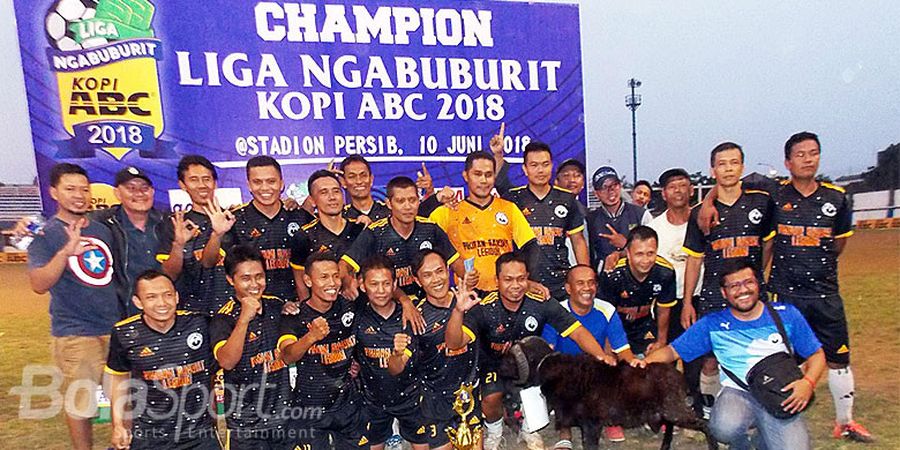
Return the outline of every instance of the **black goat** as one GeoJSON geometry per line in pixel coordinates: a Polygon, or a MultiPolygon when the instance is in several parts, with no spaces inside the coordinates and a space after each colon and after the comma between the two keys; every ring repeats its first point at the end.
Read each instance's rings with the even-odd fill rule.
{"type": "MultiPolygon", "coordinates": [[[[523,339],[512,346],[502,359],[499,376],[521,388],[539,385],[550,409],[555,411],[557,429],[588,424],[588,428],[617,425],[630,429],[648,424],[655,433],[665,424],[665,430],[661,450],[671,449],[673,426],[702,431],[706,437],[709,449],[718,448],[704,421],[698,418],[685,402],[686,389],[683,377],[671,364],[651,364],[645,369],[633,368],[624,363],[611,367],[588,355],[567,355],[555,352],[542,338],[532,336],[523,339]]],[[[591,432],[593,439],[585,439],[584,446],[586,450],[598,448],[597,435],[591,432]]]]}

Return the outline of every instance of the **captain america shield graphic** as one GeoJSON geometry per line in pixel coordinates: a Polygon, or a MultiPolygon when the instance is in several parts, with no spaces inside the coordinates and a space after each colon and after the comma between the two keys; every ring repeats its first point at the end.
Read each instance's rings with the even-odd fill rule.
{"type": "Polygon", "coordinates": [[[92,248],[80,255],[76,255],[68,257],[68,267],[78,280],[88,285],[100,287],[109,285],[112,279],[113,273],[113,259],[109,248],[106,243],[99,239],[91,237],[82,237],[82,240],[87,242],[92,248]]]}

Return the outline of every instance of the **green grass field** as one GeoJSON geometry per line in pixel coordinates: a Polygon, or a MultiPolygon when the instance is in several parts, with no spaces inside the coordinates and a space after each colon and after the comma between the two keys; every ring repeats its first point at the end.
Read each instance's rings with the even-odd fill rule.
{"type": "MultiPolygon", "coordinates": [[[[849,318],[853,356],[852,365],[857,380],[855,417],[876,435],[878,443],[866,446],[838,441],[830,437],[833,415],[831,397],[824,379],[820,381],[817,393],[818,401],[807,416],[815,448],[830,449],[866,448],[875,449],[900,449],[900,376],[897,371],[900,361],[900,312],[897,307],[900,296],[900,231],[861,231],[852,238],[840,265],[842,289],[849,318]]],[[[63,419],[59,416],[44,420],[22,419],[19,414],[21,398],[10,393],[10,389],[21,384],[23,368],[28,365],[51,365],[50,348],[48,297],[36,295],[29,290],[24,265],[0,266],[4,298],[0,315],[0,441],[0,448],[55,450],[68,448],[68,438],[63,419]]],[[[627,442],[606,446],[618,449],[658,449],[658,440],[641,431],[629,431],[627,442]]],[[[109,436],[109,425],[97,425],[95,429],[95,448],[106,449],[109,436]]],[[[692,440],[680,435],[676,439],[676,448],[701,449],[706,448],[702,440],[692,440]]],[[[31,408],[46,407],[49,403],[49,398],[35,397],[31,408]]],[[[553,431],[544,431],[545,442],[549,447],[556,440],[553,431]]],[[[34,385],[47,385],[49,377],[35,379],[34,385]]],[[[514,440],[509,440],[507,448],[518,448],[514,440]]]]}

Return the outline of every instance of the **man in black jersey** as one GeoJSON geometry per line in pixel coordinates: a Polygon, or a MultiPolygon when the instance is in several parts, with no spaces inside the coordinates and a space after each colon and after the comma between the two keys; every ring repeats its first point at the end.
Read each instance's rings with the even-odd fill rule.
{"type": "Polygon", "coordinates": [[[289,372],[277,348],[283,301],[277,298],[265,295],[266,279],[263,257],[257,249],[246,245],[239,245],[231,248],[224,262],[227,279],[234,287],[234,297],[221,308],[213,318],[210,325],[210,333],[214,356],[224,372],[227,434],[226,441],[228,449],[243,450],[293,450],[293,440],[289,435],[287,417],[291,404],[289,372]]]}
{"type": "Polygon", "coordinates": [[[374,255],[364,261],[360,270],[360,288],[366,295],[368,301],[358,307],[355,320],[356,356],[360,369],[364,402],[369,412],[370,426],[367,434],[372,449],[381,450],[392,433],[392,424],[395,418],[399,423],[400,435],[412,444],[413,449],[426,449],[424,436],[415,433],[419,420],[419,383],[415,370],[402,371],[397,369],[405,366],[412,355],[408,345],[411,336],[402,323],[402,312],[393,298],[394,288],[393,263],[382,255],[374,255]]]}
{"type": "Polygon", "coordinates": [[[626,245],[624,258],[620,259],[612,270],[602,272],[600,276],[601,297],[614,305],[625,330],[632,352],[636,355],[648,354],[655,349],[663,347],[668,344],[668,337],[670,310],[676,304],[675,281],[675,273],[670,263],[657,255],[658,237],[655,231],[647,226],[642,225],[630,230],[626,245]]]}
{"type": "Polygon", "coordinates": [[[363,156],[357,155],[350,155],[343,159],[340,165],[340,170],[342,174],[342,185],[348,194],[350,201],[344,208],[344,217],[367,225],[390,216],[391,211],[385,203],[374,199],[371,193],[374,181],[374,176],[371,171],[371,166],[363,156]]]}
{"type": "Polygon", "coordinates": [[[110,390],[112,431],[111,444],[114,449],[142,449],[185,448],[208,450],[219,449],[214,420],[209,413],[210,389],[216,364],[209,341],[208,317],[201,314],[177,310],[178,296],[173,282],[167,275],[155,270],[148,270],[138,276],[135,282],[133,302],[143,312],[119,322],[113,328],[106,371],[110,376],[110,390]]]}
{"type": "Polygon", "coordinates": [[[586,265],[590,263],[587,242],[584,236],[584,218],[575,195],[569,191],[550,184],[553,171],[552,155],[548,145],[538,141],[533,141],[525,146],[523,168],[528,180],[528,185],[513,188],[503,197],[517,205],[534,231],[541,253],[538,280],[550,290],[552,298],[562,302],[567,296],[564,286],[567,272],[569,268],[567,240],[571,241],[577,263],[586,265]]]}
{"type": "Polygon", "coordinates": [[[862,442],[873,442],[873,438],[867,429],[853,420],[854,378],[850,366],[850,351],[848,327],[838,283],[838,259],[852,233],[852,209],[843,189],[828,183],[816,181],[820,157],[820,144],[817,134],[802,131],[790,137],[784,145],[785,165],[792,177],[774,192],[776,232],[774,243],[772,268],[768,286],[776,301],[789,303],[797,307],[807,320],[823,346],[828,366],[828,381],[835,408],[836,420],[832,436],[862,442]]]}
{"type": "MultiPolygon", "coordinates": [[[[771,258],[771,239],[774,235],[773,226],[773,213],[774,203],[767,192],[742,187],[741,178],[744,166],[744,153],[740,146],[729,141],[718,145],[710,152],[711,174],[716,178],[716,186],[704,202],[711,202],[721,219],[721,223],[704,236],[697,219],[702,207],[693,208],[688,222],[683,248],[688,257],[685,267],[683,306],[680,319],[682,327],[686,329],[702,316],[727,308],[727,302],[718,286],[724,265],[729,259],[746,258],[758,273],[763,273],[764,262],[771,258]],[[692,295],[699,279],[701,264],[704,270],[701,292],[696,305],[692,295]]],[[[700,377],[700,390],[704,395],[706,406],[711,406],[711,402],[719,389],[717,364],[714,358],[698,358],[684,369],[695,374],[702,369],[700,377]]]]}
{"type": "Polygon", "coordinates": [[[313,449],[329,448],[329,436],[337,449],[351,449],[368,447],[369,443],[366,433],[368,423],[358,390],[350,375],[351,360],[356,344],[354,325],[357,309],[355,303],[339,295],[341,282],[337,259],[329,253],[320,252],[312,255],[305,263],[306,272],[304,279],[310,292],[310,298],[300,306],[298,314],[281,318],[279,348],[282,352],[282,359],[289,364],[296,362],[297,377],[293,392],[293,406],[304,415],[293,426],[298,435],[297,444],[313,449]]]}
{"type": "Polygon", "coordinates": [[[390,217],[374,222],[363,231],[352,245],[342,256],[341,263],[344,273],[344,295],[353,298],[358,294],[352,274],[359,270],[359,262],[371,255],[378,254],[387,256],[393,262],[398,286],[405,294],[418,295],[419,288],[415,283],[411,267],[413,257],[419,250],[431,248],[440,252],[445,256],[456,273],[465,274],[464,264],[458,253],[443,230],[434,223],[417,215],[419,200],[415,184],[409,177],[396,177],[387,184],[388,204],[392,212],[390,217]]]}
{"type": "MultiPolygon", "coordinates": [[[[579,322],[556,301],[542,302],[527,291],[528,273],[525,259],[516,253],[505,253],[496,260],[498,291],[489,292],[482,300],[474,291],[460,289],[457,293],[457,299],[446,328],[445,341],[448,349],[457,350],[479,338],[481,355],[480,366],[482,409],[486,424],[484,443],[486,449],[497,449],[502,435],[503,399],[505,388],[497,373],[502,355],[514,342],[527,336],[540,336],[545,323],[551,324],[564,337],[571,337],[584,352],[615,366],[615,359],[604,352],[603,348],[579,322]]],[[[519,436],[532,446],[541,438],[535,434],[523,434],[519,436]]]]}
{"type": "MultiPolygon", "coordinates": [[[[440,253],[432,249],[425,249],[416,254],[413,263],[413,269],[418,283],[423,289],[426,297],[417,303],[425,321],[425,332],[412,338],[411,344],[400,339],[396,349],[409,347],[416,359],[414,368],[406,368],[404,363],[396,369],[392,366],[391,370],[399,370],[403,373],[414,370],[419,379],[421,396],[420,405],[419,425],[416,429],[416,435],[424,437],[430,449],[450,450],[450,443],[446,430],[459,424],[460,418],[452,409],[455,393],[463,383],[477,385],[477,375],[478,352],[474,345],[467,344],[455,350],[449,350],[445,341],[446,326],[455,304],[455,298],[450,289],[450,272],[445,259],[440,253]]],[[[474,427],[481,424],[480,416],[474,415],[469,418],[469,425],[474,427]]],[[[392,357],[406,363],[401,354],[396,352],[392,357]]]]}
{"type": "Polygon", "coordinates": [[[300,230],[301,226],[313,220],[312,216],[302,208],[287,210],[284,206],[280,197],[284,185],[280,164],[274,159],[268,156],[256,156],[247,162],[246,170],[249,189],[253,197],[252,201],[232,211],[222,210],[216,202],[212,202],[207,209],[213,229],[209,240],[203,252],[203,267],[213,267],[221,254],[226,254],[232,245],[247,244],[259,249],[264,258],[267,281],[267,293],[287,301],[297,300],[297,293],[293,272],[290,266],[293,238],[300,230]]]}
{"type": "Polygon", "coordinates": [[[232,289],[225,279],[224,270],[222,266],[223,258],[219,257],[212,267],[206,268],[201,262],[203,251],[213,232],[209,217],[204,211],[214,199],[217,182],[217,171],[209,160],[200,155],[186,155],[179,161],[177,171],[180,188],[189,194],[191,201],[191,209],[185,212],[173,212],[173,220],[163,220],[159,227],[160,245],[156,255],[157,260],[161,262],[161,270],[174,279],[181,299],[181,309],[211,314],[218,310],[232,295],[232,289]]]}
{"type": "Polygon", "coordinates": [[[318,170],[311,175],[307,182],[310,197],[317,210],[317,215],[316,219],[303,226],[293,240],[293,248],[291,254],[291,266],[294,271],[294,275],[299,300],[308,297],[308,292],[303,281],[304,270],[303,263],[311,254],[320,251],[329,251],[336,255],[343,255],[364,229],[363,225],[351,219],[347,219],[342,216],[343,204],[343,193],[337,176],[332,172],[325,170],[318,170]]]}

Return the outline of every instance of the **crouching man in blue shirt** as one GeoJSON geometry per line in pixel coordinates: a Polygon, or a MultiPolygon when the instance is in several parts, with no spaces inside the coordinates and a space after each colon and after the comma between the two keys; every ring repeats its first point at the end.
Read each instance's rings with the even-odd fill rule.
{"type": "MultiPolygon", "coordinates": [[[[687,363],[712,351],[722,367],[743,379],[754,365],[767,356],[787,349],[770,314],[759,297],[759,280],[754,269],[742,259],[726,262],[720,282],[722,293],[729,305],[728,309],[706,315],[671,344],[652,353],[646,359],[632,361],[633,366],[642,367],[655,362],[669,363],[680,358],[687,363]]],[[[801,450],[811,448],[807,428],[800,413],[784,420],[772,415],[746,391],[722,373],[721,380],[723,388],[716,401],[711,414],[710,429],[717,440],[736,450],[752,448],[747,431],[753,426],[757,427],[761,440],[756,446],[761,449],[776,449],[785,448],[801,450]]],[[[784,388],[792,393],[782,404],[784,410],[791,412],[802,411],[810,401],[816,384],[826,367],[824,352],[809,325],[797,309],[790,305],[775,306],[784,324],[785,330],[796,354],[806,359],[803,368],[804,376],[784,388]]]]}

